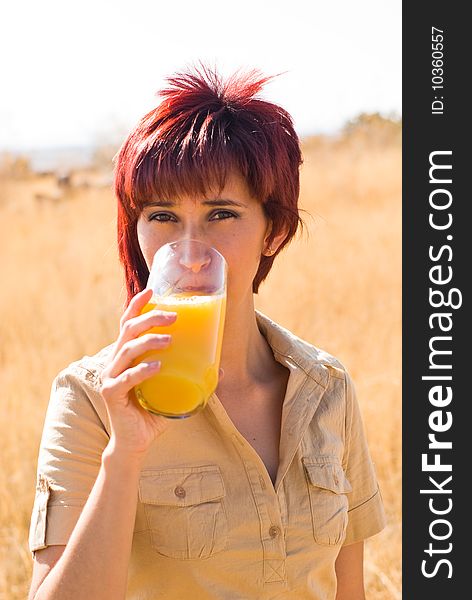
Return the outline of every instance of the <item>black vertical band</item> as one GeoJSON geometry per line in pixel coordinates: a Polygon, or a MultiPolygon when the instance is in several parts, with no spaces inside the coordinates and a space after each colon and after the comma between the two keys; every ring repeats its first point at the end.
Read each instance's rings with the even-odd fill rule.
{"type": "Polygon", "coordinates": [[[471,277],[472,235],[468,218],[472,198],[466,182],[472,170],[468,165],[470,128],[467,92],[472,52],[469,45],[468,23],[460,3],[434,1],[421,3],[403,3],[403,292],[403,597],[409,599],[454,599],[470,595],[467,540],[470,534],[472,473],[470,464],[472,433],[470,410],[472,396],[468,382],[472,374],[470,304],[466,286],[471,277]]]}

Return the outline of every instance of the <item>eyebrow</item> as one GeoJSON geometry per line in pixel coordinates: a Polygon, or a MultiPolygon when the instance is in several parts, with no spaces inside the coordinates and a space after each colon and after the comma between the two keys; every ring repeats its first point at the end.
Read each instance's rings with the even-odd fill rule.
{"type": "MultiPolygon", "coordinates": [[[[245,204],[229,199],[209,199],[201,202],[202,205],[211,206],[232,206],[248,208],[245,204]]],[[[167,207],[174,207],[179,205],[172,200],[159,200],[145,203],[144,207],[152,206],[167,207]]]]}

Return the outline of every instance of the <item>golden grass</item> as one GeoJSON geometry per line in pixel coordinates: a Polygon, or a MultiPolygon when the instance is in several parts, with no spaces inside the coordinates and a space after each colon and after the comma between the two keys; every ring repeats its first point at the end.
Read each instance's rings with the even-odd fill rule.
{"type": "MultiPolygon", "coordinates": [[[[366,543],[366,583],[368,600],[388,600],[401,598],[401,408],[400,401],[401,359],[401,166],[399,142],[368,146],[351,142],[336,143],[328,141],[307,145],[302,173],[301,205],[314,217],[305,219],[310,237],[296,240],[282,253],[256,299],[256,307],[301,336],[338,357],[350,371],[355,382],[389,520],[387,528],[366,543]]],[[[37,451],[52,378],[69,362],[97,350],[115,338],[124,294],[116,252],[114,202],[109,189],[71,189],[59,201],[54,194],[45,199],[53,184],[46,178],[0,180],[0,253],[2,264],[2,293],[0,301],[0,374],[2,383],[0,438],[0,599],[19,600],[27,596],[32,563],[27,546],[27,535],[34,490],[37,451]]]]}

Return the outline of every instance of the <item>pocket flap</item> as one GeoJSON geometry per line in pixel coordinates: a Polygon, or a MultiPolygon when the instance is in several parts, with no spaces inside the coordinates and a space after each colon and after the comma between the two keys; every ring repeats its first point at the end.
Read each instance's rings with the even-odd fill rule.
{"type": "Polygon", "coordinates": [[[347,479],[344,471],[340,463],[335,461],[329,462],[316,462],[311,459],[303,458],[303,463],[311,485],[324,489],[329,490],[337,494],[344,494],[352,491],[352,487],[347,479]]]}
{"type": "Polygon", "coordinates": [[[219,468],[215,465],[184,468],[174,468],[162,470],[146,470],[141,473],[139,485],[139,496],[141,503],[174,506],[184,507],[208,502],[222,498],[225,494],[223,480],[219,468]]]}

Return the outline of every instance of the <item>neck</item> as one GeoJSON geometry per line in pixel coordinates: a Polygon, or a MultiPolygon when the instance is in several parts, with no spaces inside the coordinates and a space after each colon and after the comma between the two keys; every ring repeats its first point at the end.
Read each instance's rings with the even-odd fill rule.
{"type": "Polygon", "coordinates": [[[224,371],[224,377],[218,386],[217,390],[230,389],[247,390],[268,382],[272,376],[277,367],[272,351],[267,341],[258,329],[254,306],[253,293],[244,301],[234,305],[228,304],[227,308],[220,366],[224,371]]]}

